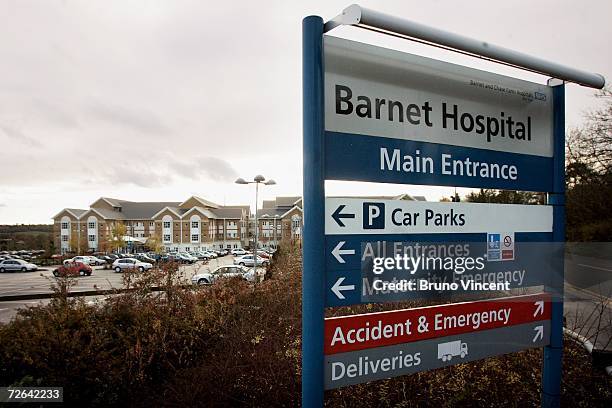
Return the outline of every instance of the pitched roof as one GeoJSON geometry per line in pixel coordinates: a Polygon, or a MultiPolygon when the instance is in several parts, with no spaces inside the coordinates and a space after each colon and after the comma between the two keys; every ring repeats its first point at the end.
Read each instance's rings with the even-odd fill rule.
{"type": "Polygon", "coordinates": [[[121,210],[120,214],[123,214],[124,218],[129,219],[149,219],[165,207],[177,207],[181,203],[175,202],[141,202],[121,201],[121,210]]]}
{"type": "Polygon", "coordinates": [[[258,218],[269,217],[281,217],[287,210],[283,208],[261,208],[263,209],[258,209],[257,214],[258,218]]]}
{"type": "Polygon", "coordinates": [[[245,209],[241,208],[234,208],[223,207],[216,209],[212,210],[212,212],[216,217],[217,218],[226,218],[237,219],[242,218],[243,210],[245,209]]]}
{"type": "Polygon", "coordinates": [[[183,202],[178,204],[179,207],[181,207],[190,200],[194,199],[200,203],[205,207],[219,208],[220,206],[217,204],[213,202],[197,196],[192,196],[183,202]]]}
{"type": "Polygon", "coordinates": [[[263,200],[262,207],[263,208],[274,208],[276,205],[276,200],[263,200]]]}
{"type": "Polygon", "coordinates": [[[125,201],[117,199],[105,197],[100,197],[104,200],[111,204],[112,206],[117,207],[121,206],[121,203],[125,201]]]}
{"type": "Polygon", "coordinates": [[[293,207],[296,202],[302,198],[299,196],[292,196],[290,197],[276,197],[276,206],[279,207],[293,207]]]}
{"type": "Polygon", "coordinates": [[[115,211],[102,208],[92,208],[87,212],[91,211],[96,213],[105,219],[123,220],[125,218],[122,212],[115,211]]]}
{"type": "Polygon", "coordinates": [[[71,212],[78,218],[84,214],[84,213],[88,211],[89,210],[79,209],[65,209],[71,212]]]}
{"type": "Polygon", "coordinates": [[[79,209],[64,208],[59,212],[51,218],[53,219],[57,218],[59,215],[66,211],[76,218],[79,219],[84,213],[88,211],[89,210],[79,209]]]}

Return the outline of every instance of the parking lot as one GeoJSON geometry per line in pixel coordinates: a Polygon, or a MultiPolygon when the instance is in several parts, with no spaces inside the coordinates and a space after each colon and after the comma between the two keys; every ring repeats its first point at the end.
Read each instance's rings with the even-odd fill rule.
{"type": "MultiPolygon", "coordinates": [[[[4,296],[52,293],[51,286],[55,280],[52,272],[55,267],[47,267],[34,272],[17,272],[0,274],[0,297],[4,296]]],[[[92,276],[83,276],[76,278],[76,283],[70,291],[74,292],[123,288],[123,274],[109,269],[105,269],[101,266],[94,266],[92,276]]],[[[214,259],[205,264],[201,260],[193,264],[181,265],[179,271],[186,284],[191,282],[191,278],[194,274],[213,270],[219,266],[232,264],[233,258],[232,255],[214,259]]],[[[48,298],[42,300],[12,301],[4,302],[0,301],[0,322],[7,322],[15,315],[18,308],[48,302],[48,298]]],[[[87,301],[94,301],[96,297],[89,297],[87,301]]]]}

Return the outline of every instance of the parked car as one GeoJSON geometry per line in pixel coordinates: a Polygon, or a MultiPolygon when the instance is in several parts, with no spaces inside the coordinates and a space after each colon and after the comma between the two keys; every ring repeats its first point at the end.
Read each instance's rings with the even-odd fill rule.
{"type": "Polygon", "coordinates": [[[202,260],[206,261],[210,258],[203,252],[199,251],[198,252],[194,252],[192,255],[199,259],[197,260],[202,260]]]}
{"type": "Polygon", "coordinates": [[[243,256],[248,254],[249,253],[245,250],[241,248],[236,248],[238,249],[233,249],[231,252],[232,255],[237,256],[243,256]]]}
{"type": "Polygon", "coordinates": [[[218,256],[215,252],[209,251],[204,251],[204,254],[209,257],[209,259],[217,258],[218,256]]]}
{"type": "Polygon", "coordinates": [[[258,250],[257,253],[258,256],[266,259],[270,259],[271,257],[271,255],[267,252],[264,250],[258,250]]]}
{"type": "Polygon", "coordinates": [[[108,262],[104,259],[93,256],[90,256],[89,259],[89,265],[95,265],[97,266],[104,265],[108,262]]]}
{"type": "Polygon", "coordinates": [[[247,279],[246,275],[248,274],[249,269],[243,266],[222,266],[217,268],[211,272],[207,272],[194,275],[191,280],[193,284],[202,285],[209,285],[215,282],[220,279],[236,278],[247,279]]]}
{"type": "Polygon", "coordinates": [[[178,258],[182,260],[186,263],[194,263],[198,261],[198,258],[195,257],[187,253],[178,253],[178,258]]]}
{"type": "Polygon", "coordinates": [[[135,258],[122,258],[124,259],[119,259],[115,261],[112,265],[114,272],[121,272],[125,270],[137,270],[143,272],[152,269],[153,265],[150,263],[142,262],[135,258]]]}
{"type": "Polygon", "coordinates": [[[225,249],[221,249],[219,252],[219,256],[227,256],[229,253],[229,251],[225,249]]]}
{"type": "MultiPolygon", "coordinates": [[[[235,258],[233,263],[236,265],[249,266],[254,266],[254,262],[253,255],[244,255],[244,256],[236,258],[235,258]]],[[[265,267],[269,265],[269,260],[266,259],[258,256],[257,259],[257,266],[263,266],[265,267]]]]}
{"type": "Polygon", "coordinates": [[[102,255],[98,257],[98,258],[104,261],[108,264],[112,264],[112,262],[117,258],[112,258],[111,256],[107,255],[102,255]]]}
{"type": "Polygon", "coordinates": [[[63,261],[64,264],[72,262],[81,262],[90,265],[96,265],[95,260],[91,260],[89,256],[75,256],[75,257],[67,259],[63,261]]]}
{"type": "Polygon", "coordinates": [[[139,261],[152,264],[156,262],[156,259],[152,258],[145,254],[137,254],[137,255],[133,257],[139,260],[139,261]]]}
{"type": "MultiPolygon", "coordinates": [[[[245,275],[245,279],[249,282],[254,282],[255,280],[255,269],[257,268],[248,268],[248,270],[245,275]]],[[[263,281],[263,280],[265,276],[265,270],[259,269],[257,269],[257,280],[258,282],[263,281]]]]}
{"type": "Polygon", "coordinates": [[[93,271],[89,265],[82,262],[73,262],[65,263],[60,266],[53,271],[53,275],[57,277],[78,276],[90,276],[93,271]]]}
{"type": "Polygon", "coordinates": [[[20,259],[7,259],[0,262],[0,273],[12,271],[19,271],[23,272],[32,271],[36,271],[38,268],[38,266],[20,259]]]}

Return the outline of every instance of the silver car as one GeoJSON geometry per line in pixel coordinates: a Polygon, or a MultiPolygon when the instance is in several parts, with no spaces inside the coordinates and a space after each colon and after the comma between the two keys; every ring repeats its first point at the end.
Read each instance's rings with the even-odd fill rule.
{"type": "Polygon", "coordinates": [[[115,261],[112,265],[114,272],[121,272],[125,270],[137,270],[141,272],[148,271],[154,266],[150,263],[140,261],[134,258],[123,258],[115,261]]]}
{"type": "Polygon", "coordinates": [[[0,262],[0,273],[12,271],[19,271],[24,272],[31,271],[35,271],[38,269],[37,265],[30,263],[20,259],[8,259],[0,262]]]}
{"type": "Polygon", "coordinates": [[[191,280],[193,284],[202,285],[209,285],[220,279],[224,279],[237,277],[249,280],[247,274],[248,276],[249,269],[243,266],[233,266],[222,266],[217,268],[213,271],[194,275],[191,280]]]}

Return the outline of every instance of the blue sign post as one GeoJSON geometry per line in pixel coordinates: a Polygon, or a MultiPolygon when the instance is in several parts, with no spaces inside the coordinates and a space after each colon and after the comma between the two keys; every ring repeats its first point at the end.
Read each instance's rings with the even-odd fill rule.
{"type": "MultiPolygon", "coordinates": [[[[553,293],[551,323],[551,335],[550,344],[544,348],[544,352],[542,372],[542,407],[560,407],[560,396],[562,365],[563,337],[563,300],[564,278],[564,260],[562,256],[558,261],[557,268],[557,273],[552,276],[551,291],[553,293]]],[[[565,242],[565,89],[562,81],[549,80],[549,85],[553,86],[553,129],[554,145],[553,168],[553,190],[548,195],[547,203],[553,206],[553,241],[561,243],[565,242]]]]}
{"type": "Polygon", "coordinates": [[[325,270],[324,239],[324,183],[323,172],[324,148],[323,139],[324,135],[323,84],[324,79],[323,62],[323,19],[317,16],[308,16],[303,21],[303,189],[304,220],[303,229],[303,275],[302,308],[303,318],[302,333],[302,407],[322,407],[324,388],[324,357],[323,353],[324,337],[325,270]]]}

